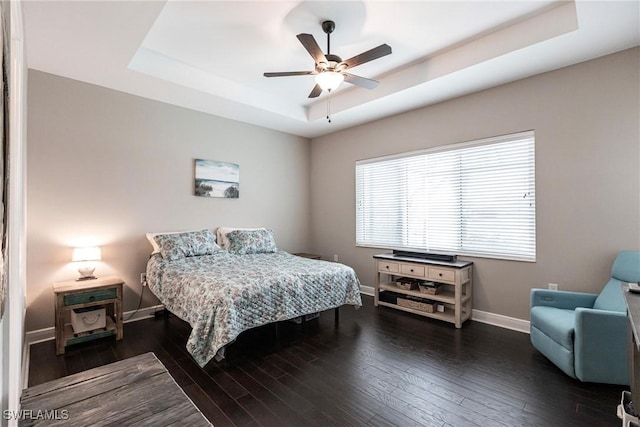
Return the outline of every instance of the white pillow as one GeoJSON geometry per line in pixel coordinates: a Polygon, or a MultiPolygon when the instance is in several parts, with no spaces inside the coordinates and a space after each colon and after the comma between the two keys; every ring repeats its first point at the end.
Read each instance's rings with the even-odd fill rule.
{"type": "Polygon", "coordinates": [[[220,247],[224,249],[228,249],[230,242],[226,235],[231,232],[237,230],[251,231],[260,230],[267,230],[263,227],[255,228],[249,228],[227,227],[218,227],[216,232],[217,238],[217,243],[220,247]]]}
{"type": "Polygon", "coordinates": [[[160,253],[160,248],[154,239],[154,237],[158,235],[183,233],[197,231],[201,231],[204,229],[200,229],[196,230],[188,230],[184,231],[168,232],[150,233],[146,233],[146,237],[151,245],[153,249],[152,255],[153,254],[160,253]]]}

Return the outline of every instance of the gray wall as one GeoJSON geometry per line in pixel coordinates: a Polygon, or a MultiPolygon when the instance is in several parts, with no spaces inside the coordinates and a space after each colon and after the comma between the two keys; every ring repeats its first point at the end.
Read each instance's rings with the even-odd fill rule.
{"type": "Polygon", "coordinates": [[[529,291],[535,287],[546,287],[549,282],[558,283],[561,289],[598,292],[608,277],[612,261],[620,249],[640,249],[640,139],[639,128],[640,106],[640,48],[627,51],[526,79],[312,140],[311,191],[312,235],[315,251],[327,258],[337,253],[341,261],[354,267],[364,285],[372,286],[374,281],[373,255],[385,251],[355,247],[354,161],[362,159],[533,129],[536,135],[537,262],[532,263],[476,258],[467,258],[474,261],[474,309],[522,319],[529,319],[529,291]]]}
{"type": "MultiPolygon", "coordinates": [[[[72,247],[85,242],[102,246],[104,261],[97,263],[96,275],[118,274],[127,282],[124,297],[124,311],[136,309],[141,289],[138,275],[144,271],[151,248],[143,234],[147,232],[186,230],[222,226],[265,226],[273,229],[279,247],[292,252],[310,250],[310,142],[306,139],[165,104],[36,71],[30,69],[28,77],[27,232],[27,306],[26,331],[54,326],[52,282],[74,279],[79,275],[70,260],[72,247]],[[201,158],[238,163],[240,167],[240,199],[197,198],[193,194],[193,158],[201,158]]],[[[157,304],[147,289],[143,306],[157,304]]]]}
{"type": "MultiPolygon", "coordinates": [[[[139,273],[143,271],[150,248],[143,233],[230,225],[271,227],[281,248],[291,251],[313,251],[331,259],[334,254],[356,269],[364,285],[373,285],[373,254],[381,251],[354,247],[354,160],[534,129],[536,133],[537,189],[537,263],[531,263],[475,258],[475,309],[528,320],[529,290],[554,281],[563,289],[597,292],[606,279],[615,253],[621,249],[640,249],[640,138],[638,120],[640,113],[640,49],[635,49],[520,81],[309,141],[303,138],[248,125],[30,70],[28,107],[27,246],[27,331],[53,326],[53,282],[75,278],[78,274],[70,261],[71,249],[85,238],[103,248],[103,261],[98,264],[97,275],[118,274],[126,280],[125,310],[134,310],[140,294],[139,273]],[[232,200],[193,197],[193,158],[202,158],[239,163],[241,168],[240,199],[232,200]]],[[[143,307],[158,303],[147,290],[143,307]]]]}

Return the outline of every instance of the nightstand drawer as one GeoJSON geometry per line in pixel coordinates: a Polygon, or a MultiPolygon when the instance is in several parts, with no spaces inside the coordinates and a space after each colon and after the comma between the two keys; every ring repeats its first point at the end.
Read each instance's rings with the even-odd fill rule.
{"type": "Polygon", "coordinates": [[[74,294],[66,295],[64,297],[64,304],[65,306],[78,304],[82,304],[112,299],[116,299],[117,295],[117,288],[112,288],[110,289],[102,289],[86,292],[74,294]]]}

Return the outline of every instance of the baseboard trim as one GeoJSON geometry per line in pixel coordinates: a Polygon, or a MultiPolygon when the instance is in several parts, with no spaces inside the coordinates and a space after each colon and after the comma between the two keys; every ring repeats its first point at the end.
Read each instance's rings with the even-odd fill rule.
{"type": "Polygon", "coordinates": [[[366,295],[374,297],[374,287],[361,285],[360,288],[360,293],[366,295]]]}
{"type": "MultiPolygon", "coordinates": [[[[474,309],[472,312],[472,320],[528,334],[530,330],[530,322],[525,320],[488,312],[474,309]]],[[[27,332],[25,342],[27,347],[34,344],[55,339],[55,331],[54,327],[51,327],[43,329],[27,332]]],[[[138,310],[137,312],[131,311],[123,313],[125,323],[151,318],[155,312],[164,309],[164,305],[156,305],[138,310]]],[[[360,292],[365,295],[373,296],[374,292],[374,287],[361,285],[360,292]]],[[[28,348],[24,350],[28,353],[28,348]]]]}
{"type": "Polygon", "coordinates": [[[477,322],[484,323],[512,330],[528,334],[530,333],[530,322],[525,320],[488,312],[472,309],[472,320],[477,322]]]}
{"type": "MultiPolygon", "coordinates": [[[[135,311],[123,312],[123,323],[127,323],[145,319],[152,318],[154,312],[165,309],[163,305],[155,305],[157,306],[146,307],[135,311]]],[[[38,343],[55,339],[55,327],[49,327],[41,329],[27,332],[25,341],[27,346],[38,343]]]]}
{"type": "Polygon", "coordinates": [[[38,343],[55,339],[55,331],[54,327],[49,327],[41,329],[37,330],[26,332],[26,342],[27,346],[38,343]]]}
{"type": "Polygon", "coordinates": [[[125,312],[123,315],[124,320],[123,323],[128,323],[136,321],[155,317],[154,316],[154,313],[158,311],[164,310],[164,306],[161,304],[155,306],[147,307],[134,311],[125,312]]]}

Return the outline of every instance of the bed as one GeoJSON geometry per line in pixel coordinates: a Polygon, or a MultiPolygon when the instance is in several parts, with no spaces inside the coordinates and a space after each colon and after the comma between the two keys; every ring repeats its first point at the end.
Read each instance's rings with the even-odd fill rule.
{"type": "Polygon", "coordinates": [[[227,345],[233,342],[240,333],[251,328],[339,307],[346,304],[358,308],[362,305],[359,289],[359,281],[353,269],[342,264],[298,257],[276,248],[274,241],[265,246],[256,236],[257,231],[242,231],[237,234],[242,237],[250,236],[234,247],[235,231],[228,235],[231,242],[225,250],[217,246],[212,232],[204,230],[200,232],[199,244],[192,238],[183,238],[187,233],[177,233],[153,236],[154,241],[159,242],[159,251],[151,255],[147,264],[147,281],[149,288],[169,311],[191,325],[192,331],[187,342],[187,349],[199,365],[204,367],[212,358],[222,359],[227,345]]]}

